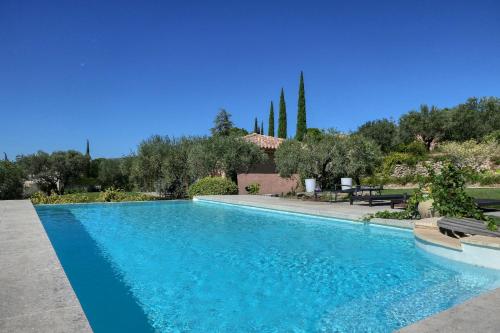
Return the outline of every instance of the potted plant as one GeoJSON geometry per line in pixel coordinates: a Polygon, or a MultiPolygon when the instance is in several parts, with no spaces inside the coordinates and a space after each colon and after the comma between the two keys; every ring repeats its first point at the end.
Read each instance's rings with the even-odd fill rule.
{"type": "Polygon", "coordinates": [[[306,192],[307,192],[311,193],[315,191],[316,187],[316,179],[312,178],[306,178],[305,180],[305,184],[306,192]]]}

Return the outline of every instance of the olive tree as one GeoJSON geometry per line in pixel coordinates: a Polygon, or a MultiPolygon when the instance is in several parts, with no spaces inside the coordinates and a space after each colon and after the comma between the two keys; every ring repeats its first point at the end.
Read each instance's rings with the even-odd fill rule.
{"type": "Polygon", "coordinates": [[[214,136],[209,138],[205,138],[195,143],[190,150],[188,164],[192,178],[197,179],[209,176],[218,176],[222,175],[226,176],[236,183],[237,179],[237,174],[249,171],[251,167],[265,160],[266,156],[258,146],[244,140],[240,137],[234,136],[214,136]]]}
{"type": "Polygon", "coordinates": [[[294,174],[299,174],[302,179],[309,178],[315,178],[323,189],[329,188],[334,184],[342,177],[349,176],[354,178],[359,182],[360,177],[371,173],[379,163],[381,154],[380,150],[374,142],[360,136],[355,135],[351,136],[334,133],[322,133],[321,136],[306,136],[302,142],[294,140],[286,140],[277,150],[275,156],[275,160],[278,171],[282,177],[290,177],[294,174]]]}
{"type": "Polygon", "coordinates": [[[161,193],[168,193],[178,197],[185,196],[190,182],[187,164],[190,149],[196,140],[191,138],[182,138],[178,139],[155,135],[148,139],[143,141],[139,146],[136,157],[134,157],[131,175],[133,181],[137,188],[146,191],[155,191],[161,193]]]}
{"type": "Polygon", "coordinates": [[[380,148],[384,153],[390,152],[395,148],[398,143],[398,128],[396,124],[392,121],[384,118],[379,120],[369,121],[360,126],[356,133],[374,141],[380,148]]]}
{"type": "Polygon", "coordinates": [[[23,182],[24,180],[23,173],[20,167],[16,164],[7,160],[2,160],[0,163],[0,200],[15,199],[22,198],[23,192],[23,182]]]}
{"type": "Polygon", "coordinates": [[[88,170],[88,157],[77,151],[70,150],[68,151],[57,151],[51,154],[40,151],[34,154],[19,157],[18,162],[29,179],[33,180],[40,188],[40,189],[48,194],[55,192],[59,194],[64,194],[65,188],[69,185],[78,181],[88,170]]]}
{"type": "Polygon", "coordinates": [[[408,143],[413,141],[416,139],[421,141],[425,144],[427,149],[430,150],[435,146],[438,141],[445,137],[446,132],[445,127],[447,120],[446,115],[444,112],[433,106],[430,108],[426,105],[422,105],[419,111],[412,111],[402,116],[399,121],[399,125],[400,135],[403,140],[408,143]]]}

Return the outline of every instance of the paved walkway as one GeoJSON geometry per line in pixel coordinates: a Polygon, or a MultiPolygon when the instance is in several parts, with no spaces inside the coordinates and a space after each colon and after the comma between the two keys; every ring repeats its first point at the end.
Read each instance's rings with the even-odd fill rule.
{"type": "Polygon", "coordinates": [[[60,263],[44,229],[30,201],[25,200],[0,201],[0,332],[92,332],[85,315],[60,263]]]}
{"type": "MultiPolygon", "coordinates": [[[[199,196],[198,199],[232,204],[236,204],[260,208],[307,214],[326,217],[361,221],[367,214],[373,214],[378,211],[387,210],[391,210],[390,205],[375,205],[371,207],[366,204],[356,202],[352,205],[347,202],[331,202],[308,201],[293,199],[287,199],[276,197],[253,195],[212,195],[210,196],[199,196]]],[[[413,228],[413,221],[382,219],[372,219],[370,223],[406,228],[413,228]]]]}
{"type": "Polygon", "coordinates": [[[474,332],[483,333],[496,333],[500,332],[500,317],[497,312],[500,307],[500,289],[496,289],[488,293],[479,296],[447,310],[408,326],[399,331],[401,333],[470,333],[474,332]]]}

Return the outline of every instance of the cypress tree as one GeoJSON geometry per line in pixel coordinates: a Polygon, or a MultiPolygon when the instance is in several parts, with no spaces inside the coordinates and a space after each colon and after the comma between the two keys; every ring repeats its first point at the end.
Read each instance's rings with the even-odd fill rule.
{"type": "Polygon", "coordinates": [[[85,174],[88,178],[90,176],[91,170],[91,164],[90,147],[89,141],[87,138],[86,143],[86,155],[85,153],[86,161],[86,167],[85,174]]]}
{"type": "Polygon", "coordinates": [[[300,141],[303,139],[307,129],[306,120],[306,110],[305,97],[304,84],[303,73],[301,70],[299,89],[298,105],[297,122],[296,134],[295,138],[300,141]]]}
{"type": "Polygon", "coordinates": [[[274,136],[274,110],[273,103],[271,100],[269,115],[268,133],[269,136],[274,136]]]}
{"type": "Polygon", "coordinates": [[[278,137],[281,138],[285,138],[286,140],[287,134],[287,123],[286,110],[286,106],[283,87],[281,90],[280,101],[279,109],[278,130],[278,137]]]}
{"type": "Polygon", "coordinates": [[[258,121],[256,116],[254,123],[254,133],[258,133],[257,134],[260,132],[258,126],[258,121]]]}
{"type": "Polygon", "coordinates": [[[86,143],[86,156],[89,157],[90,157],[90,150],[89,141],[87,138],[86,143]]]}
{"type": "Polygon", "coordinates": [[[4,154],[4,161],[9,161],[7,155],[5,151],[4,154]]]}
{"type": "Polygon", "coordinates": [[[263,135],[264,135],[264,128],[263,121],[261,121],[260,134],[263,135]]]}

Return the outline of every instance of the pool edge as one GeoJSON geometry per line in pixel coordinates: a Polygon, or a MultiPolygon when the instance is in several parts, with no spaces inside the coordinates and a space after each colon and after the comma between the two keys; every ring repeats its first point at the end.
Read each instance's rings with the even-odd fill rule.
{"type": "Polygon", "coordinates": [[[0,286],[5,301],[0,302],[0,331],[11,332],[24,332],[28,331],[45,332],[92,332],[92,328],[70,283],[48,236],[30,200],[8,200],[0,202],[0,265],[2,269],[0,273],[0,286]]]}
{"type": "Polygon", "coordinates": [[[299,216],[307,216],[321,219],[332,220],[336,220],[342,222],[356,224],[363,224],[375,227],[386,228],[410,232],[413,230],[413,226],[407,225],[396,225],[391,222],[386,223],[378,220],[374,221],[366,221],[358,218],[354,218],[344,214],[339,214],[323,213],[318,211],[314,212],[298,209],[294,211],[289,210],[289,207],[280,207],[272,204],[268,205],[260,205],[253,203],[241,202],[229,202],[210,197],[193,197],[193,201],[203,202],[237,207],[241,207],[260,210],[299,216]]]}

